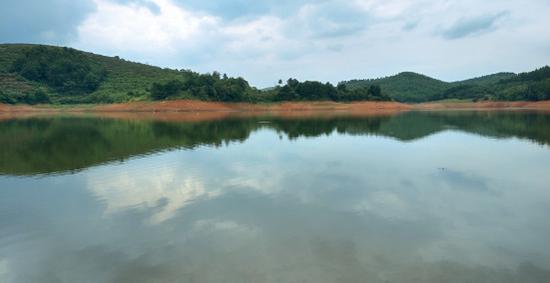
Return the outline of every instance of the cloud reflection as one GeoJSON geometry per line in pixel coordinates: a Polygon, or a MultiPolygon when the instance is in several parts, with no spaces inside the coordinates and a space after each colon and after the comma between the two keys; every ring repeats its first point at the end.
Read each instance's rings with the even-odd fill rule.
{"type": "Polygon", "coordinates": [[[10,227],[27,220],[23,231],[32,234],[35,221],[50,223],[31,241],[20,240],[8,245],[2,236],[0,254],[0,272],[4,264],[6,282],[235,282],[504,282],[543,282],[550,274],[550,251],[547,246],[550,230],[546,220],[550,210],[550,193],[547,189],[550,151],[527,141],[488,139],[480,136],[448,131],[407,143],[375,136],[353,136],[335,133],[311,138],[281,139],[273,129],[255,131],[246,141],[215,148],[199,147],[189,150],[177,150],[131,159],[125,162],[95,167],[73,175],[47,177],[41,180],[26,178],[18,179],[20,187],[0,191],[12,200],[0,203],[9,211],[17,207],[29,207],[11,218],[0,212],[0,222],[10,227]],[[57,200],[69,205],[58,210],[36,204],[24,191],[34,187],[33,196],[45,203],[57,200]],[[443,173],[437,171],[442,163],[449,169],[443,173]]]}

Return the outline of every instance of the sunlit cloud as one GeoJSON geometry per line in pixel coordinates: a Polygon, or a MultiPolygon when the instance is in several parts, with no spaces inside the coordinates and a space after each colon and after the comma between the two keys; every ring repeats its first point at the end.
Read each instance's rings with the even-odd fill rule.
{"type": "Polygon", "coordinates": [[[107,52],[129,52],[133,54],[142,54],[142,56],[153,56],[177,55],[180,49],[191,49],[201,42],[196,39],[217,28],[219,24],[215,17],[207,15],[198,15],[179,8],[169,1],[159,0],[154,2],[159,8],[158,13],[151,11],[149,7],[133,2],[127,5],[106,0],[96,0],[97,9],[78,28],[79,39],[74,44],[82,48],[89,47],[107,52]]]}
{"type": "Polygon", "coordinates": [[[0,38],[5,42],[39,42],[66,45],[89,51],[172,68],[182,68],[205,72],[216,70],[236,76],[243,76],[254,85],[262,87],[274,85],[277,80],[292,77],[334,82],[356,78],[380,77],[403,71],[416,71],[445,80],[455,80],[502,71],[528,71],[550,62],[550,34],[545,30],[550,24],[550,2],[542,0],[466,1],[402,0],[381,1],[377,0],[271,1],[232,0],[224,1],[166,0],[80,0],[64,5],[65,1],[57,0],[45,5],[43,1],[32,0],[33,5],[24,5],[10,0],[2,4],[0,38]],[[22,7],[33,7],[28,11],[22,7]]]}

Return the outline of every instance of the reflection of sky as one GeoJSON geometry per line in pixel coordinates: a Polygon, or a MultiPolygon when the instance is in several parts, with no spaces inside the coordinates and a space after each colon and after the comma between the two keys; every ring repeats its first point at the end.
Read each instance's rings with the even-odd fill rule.
{"type": "Polygon", "coordinates": [[[187,151],[174,151],[90,169],[75,175],[37,178],[0,177],[0,282],[151,282],[155,279],[170,282],[273,282],[277,281],[340,282],[424,282],[527,282],[550,277],[550,226],[546,219],[550,212],[550,163],[550,150],[518,139],[495,140],[449,130],[414,142],[404,143],[386,138],[336,135],[288,140],[269,130],[259,130],[246,141],[219,148],[202,147],[187,151]]]}

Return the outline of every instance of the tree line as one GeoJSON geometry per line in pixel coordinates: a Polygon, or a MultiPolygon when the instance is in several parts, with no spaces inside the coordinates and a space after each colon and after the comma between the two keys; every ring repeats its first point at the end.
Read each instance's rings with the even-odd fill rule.
{"type": "Polygon", "coordinates": [[[231,78],[224,74],[223,76],[217,72],[210,74],[201,74],[185,70],[181,70],[183,79],[176,79],[165,82],[157,82],[152,84],[150,90],[152,100],[161,100],[173,98],[191,98],[209,101],[220,101],[229,102],[248,101],[256,90],[250,86],[246,80],[240,77],[236,78],[231,78]]]}
{"type": "Polygon", "coordinates": [[[252,102],[309,101],[319,100],[343,102],[354,101],[385,101],[420,102],[449,99],[480,100],[525,100],[534,101],[550,99],[550,67],[546,66],[535,71],[518,74],[505,73],[492,75],[461,82],[448,83],[410,72],[376,80],[356,80],[338,83],[337,85],[315,81],[300,81],[291,77],[284,83],[281,79],[275,87],[262,90],[253,87],[243,77],[232,77],[216,72],[203,74],[187,70],[172,70],[147,66],[82,52],[74,49],[38,45],[19,49],[9,49],[19,55],[9,60],[0,57],[0,64],[11,63],[0,72],[0,102],[13,104],[20,103],[32,104],[43,103],[104,103],[118,101],[147,100],[194,99],[209,101],[234,102],[252,102]],[[18,81],[13,88],[13,80],[2,80],[2,76],[11,78],[16,77],[18,81]]]}
{"type": "Polygon", "coordinates": [[[209,101],[236,102],[269,102],[292,101],[359,101],[363,100],[382,101],[388,101],[392,99],[383,93],[379,86],[373,85],[366,87],[354,89],[348,89],[343,83],[335,86],[330,83],[323,83],[315,81],[307,81],[301,82],[296,79],[288,79],[285,85],[282,85],[282,81],[274,88],[266,90],[259,90],[250,86],[248,82],[242,78],[232,78],[217,72],[210,74],[200,74],[188,71],[181,71],[185,73],[185,79],[153,83],[150,90],[152,99],[157,100],[173,99],[196,98],[209,101]]]}

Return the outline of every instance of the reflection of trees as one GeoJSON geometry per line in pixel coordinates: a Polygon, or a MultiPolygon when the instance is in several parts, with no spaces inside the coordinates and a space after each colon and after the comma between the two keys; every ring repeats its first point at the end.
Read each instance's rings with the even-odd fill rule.
{"type": "Polygon", "coordinates": [[[550,144],[550,115],[538,112],[495,112],[411,112],[394,116],[374,116],[364,117],[348,116],[326,117],[312,117],[295,119],[278,117],[260,117],[232,118],[209,121],[193,122],[138,121],[95,118],[35,118],[19,120],[8,120],[0,123],[0,142],[2,149],[0,156],[0,172],[6,174],[24,175],[57,172],[80,169],[110,161],[125,159],[132,156],[176,148],[192,148],[201,145],[221,146],[230,142],[241,142],[246,140],[251,133],[261,128],[272,129],[293,139],[300,137],[314,137],[336,133],[354,135],[380,135],[394,138],[404,141],[417,139],[447,129],[455,129],[481,135],[499,138],[512,137],[525,138],[540,144],[550,144]],[[267,119],[270,123],[259,123],[267,119]]]}

